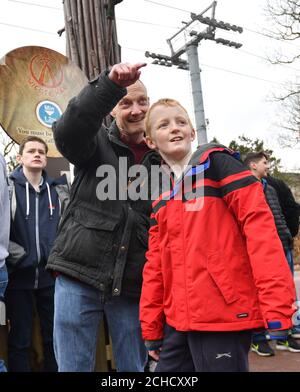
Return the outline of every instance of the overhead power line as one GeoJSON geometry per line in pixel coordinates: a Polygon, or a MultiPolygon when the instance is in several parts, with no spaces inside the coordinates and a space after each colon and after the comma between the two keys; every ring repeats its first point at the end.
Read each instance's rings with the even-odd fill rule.
{"type": "MultiPolygon", "coordinates": [[[[245,27],[244,26],[244,30],[254,34],[256,34],[260,35],[269,39],[272,39],[285,44],[298,48],[300,48],[300,46],[295,44],[295,43],[284,40],[282,40],[279,38],[274,37],[269,34],[261,32],[245,27]]],[[[62,8],[51,6],[44,5],[30,2],[18,0],[7,0],[10,2],[17,3],[25,5],[34,6],[42,8],[46,8],[51,9],[62,11],[62,8]]],[[[143,21],[118,18],[118,20],[121,20],[129,22],[138,23],[142,24],[168,28],[178,29],[178,27],[164,25],[148,22],[143,21]]],[[[146,2],[154,4],[160,6],[180,11],[191,14],[192,12],[188,10],[172,6],[155,1],[151,0],[143,0],[146,2]]]]}
{"type": "MultiPolygon", "coordinates": [[[[269,80],[262,78],[256,76],[234,71],[227,69],[214,66],[209,64],[205,64],[200,61],[200,65],[205,67],[215,69],[220,71],[238,75],[239,76],[250,78],[261,81],[269,83],[281,85],[285,86],[284,83],[282,83],[275,81],[269,80]]],[[[144,53],[144,51],[143,49],[139,49],[127,47],[122,46],[123,49],[131,50],[134,51],[144,53]]]]}
{"type": "Polygon", "coordinates": [[[257,34],[265,37],[269,39],[272,39],[285,44],[295,47],[299,49],[300,47],[300,46],[293,43],[287,40],[282,40],[278,38],[274,37],[269,34],[253,30],[248,28],[244,28],[244,30],[254,34],[257,34]]]}
{"type": "Polygon", "coordinates": [[[246,74],[230,70],[219,67],[213,66],[214,65],[205,64],[201,62],[201,66],[202,66],[222,71],[249,78],[265,82],[269,83],[276,84],[283,86],[286,84],[275,81],[268,80],[263,78],[257,77],[253,75],[246,74]]]}
{"type": "MultiPolygon", "coordinates": [[[[177,30],[180,28],[173,26],[169,26],[158,24],[147,22],[137,20],[133,19],[129,19],[117,18],[117,20],[120,20],[133,23],[143,24],[147,24],[162,27],[177,29],[177,30]]],[[[240,52],[242,52],[250,56],[252,56],[260,59],[267,62],[270,60],[268,58],[251,52],[240,49],[240,52]]],[[[275,64],[295,71],[300,72],[300,69],[296,68],[284,63],[275,64]]],[[[143,50],[133,49],[135,48],[131,48],[129,49],[144,52],[143,50]]],[[[253,30],[245,29],[244,27],[244,30],[248,30],[249,31],[254,32],[253,30]]],[[[158,50],[162,50],[164,49],[160,49],[158,50]]]]}
{"type": "Polygon", "coordinates": [[[118,18],[117,16],[117,21],[122,21],[134,23],[147,25],[160,27],[165,28],[169,28],[178,30],[180,28],[177,26],[164,25],[150,22],[148,22],[142,21],[130,19],[122,18],[118,18]]]}
{"type": "MultiPolygon", "coordinates": [[[[166,28],[179,29],[178,26],[175,26],[165,25],[149,22],[137,20],[122,18],[117,18],[117,20],[135,23],[148,25],[166,28]]],[[[42,8],[55,9],[53,10],[63,11],[63,9],[62,8],[44,5],[30,2],[18,0],[8,0],[8,1],[25,5],[34,6],[36,6],[42,8]]]]}
{"type": "Polygon", "coordinates": [[[9,2],[18,3],[25,5],[36,6],[38,7],[51,9],[58,10],[62,11],[62,8],[58,7],[43,5],[37,3],[33,3],[25,1],[15,0],[8,0],[9,2]]]}
{"type": "MultiPolygon", "coordinates": [[[[179,27],[154,23],[133,19],[121,18],[117,18],[117,20],[132,23],[142,24],[151,26],[155,26],[165,28],[179,29],[179,27]]],[[[0,24],[13,28],[21,29],[31,31],[39,32],[45,34],[56,35],[56,33],[51,32],[38,29],[34,29],[29,27],[12,24],[0,22],[0,24]]],[[[47,8],[62,11],[62,8],[44,5],[39,4],[25,1],[17,0],[8,0],[9,2],[18,3],[31,6],[36,6],[42,8],[47,8]]],[[[277,41],[281,40],[265,33],[257,31],[244,27],[244,30],[254,34],[258,34],[267,38],[276,40],[277,41]]],[[[190,14],[190,11],[164,4],[160,3],[156,1],[148,0],[143,0],[151,3],[161,6],[182,11],[190,14]]],[[[268,58],[240,49],[240,51],[248,55],[259,58],[265,61],[268,61],[268,58]]],[[[281,63],[275,64],[292,70],[300,73],[300,70],[287,64],[281,63]]],[[[281,41],[283,43],[289,44],[289,45],[300,48],[299,46],[291,42],[285,41],[281,41]]],[[[140,51],[137,49],[130,48],[131,50],[135,50],[140,51]]]]}
{"type": "MultiPolygon", "coordinates": [[[[282,40],[279,38],[274,37],[266,33],[260,32],[249,28],[243,27],[244,30],[254,34],[257,34],[265,37],[271,39],[275,40],[279,42],[299,48],[300,48],[300,46],[286,40],[282,40]]],[[[159,6],[165,7],[171,9],[178,10],[187,13],[189,13],[190,14],[194,12],[188,10],[179,8],[165,4],[156,1],[150,0],[143,0],[146,2],[152,3],[159,6]]]]}
{"type": "MultiPolygon", "coordinates": [[[[23,26],[1,22],[0,21],[0,25],[3,25],[11,28],[15,28],[25,30],[37,32],[45,34],[53,35],[57,36],[57,33],[42,30],[30,28],[30,27],[23,26]]],[[[251,52],[240,49],[240,52],[244,53],[244,54],[258,58],[265,61],[269,61],[268,60],[267,58],[251,52]]],[[[300,73],[300,69],[291,66],[286,64],[280,63],[276,64],[276,65],[287,68],[293,70],[300,73]]],[[[132,48],[121,46],[125,49],[126,49],[139,52],[144,53],[145,51],[141,49],[132,48]]],[[[132,20],[128,20],[126,21],[135,22],[140,22],[138,21],[132,20]]],[[[155,48],[155,50],[163,50],[163,48],[155,48]]],[[[244,76],[248,76],[250,75],[246,75],[244,76]]]]}
{"type": "Polygon", "coordinates": [[[21,29],[26,30],[42,33],[46,34],[55,35],[57,36],[57,33],[55,33],[47,31],[36,29],[24,26],[17,25],[1,22],[0,21],[0,25],[8,26],[9,27],[21,29]]]}
{"type": "Polygon", "coordinates": [[[160,3],[155,1],[149,0],[143,0],[146,2],[152,3],[157,5],[162,6],[173,9],[188,13],[190,13],[190,11],[183,9],[168,5],[160,3]]]}
{"type": "Polygon", "coordinates": [[[255,57],[260,59],[266,62],[268,62],[274,66],[274,65],[279,66],[293,70],[297,72],[300,72],[300,69],[293,67],[285,63],[278,63],[274,64],[269,62],[269,60],[267,57],[260,56],[260,55],[249,52],[242,49],[240,49],[240,52],[245,53],[247,55],[255,57]]]}
{"type": "MultiPolygon", "coordinates": [[[[246,51],[242,49],[239,49],[239,51],[247,55],[251,56],[267,61],[267,58],[262,56],[257,55],[253,53],[246,51]]],[[[146,52],[142,49],[134,48],[130,47],[126,47],[122,45],[122,49],[125,49],[142,53],[144,54],[146,52]]],[[[299,72],[300,72],[300,69],[295,68],[290,66],[286,64],[279,64],[281,63],[277,64],[276,65],[291,69],[292,70],[299,72]]],[[[251,77],[251,75],[244,74],[242,73],[238,73],[238,75],[243,75],[247,77],[251,77]]],[[[164,50],[164,48],[155,48],[152,50],[164,50]]],[[[223,70],[227,72],[231,72],[232,73],[233,71],[222,69],[223,70]]],[[[274,82],[272,81],[263,79],[266,81],[272,83],[274,82]]],[[[257,79],[257,77],[253,76],[253,78],[257,79]]],[[[273,83],[278,83],[279,82],[275,82],[273,83]]],[[[209,68],[209,65],[205,65],[208,66],[209,68]]]]}

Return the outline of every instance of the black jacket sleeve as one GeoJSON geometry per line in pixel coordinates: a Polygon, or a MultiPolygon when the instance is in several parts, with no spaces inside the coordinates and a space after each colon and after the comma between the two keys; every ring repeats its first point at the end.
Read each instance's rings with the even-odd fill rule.
{"type": "Polygon", "coordinates": [[[285,182],[269,175],[266,179],[269,184],[276,190],[281,208],[285,218],[287,225],[292,236],[294,237],[298,234],[299,227],[300,205],[296,202],[291,190],[285,182]]]}
{"type": "Polygon", "coordinates": [[[123,96],[126,95],[127,90],[118,86],[108,78],[108,71],[103,71],[100,76],[92,81],[86,86],[82,90],[77,96],[70,100],[66,110],[58,121],[54,123],[53,128],[54,139],[57,147],[61,154],[76,166],[80,166],[86,163],[95,153],[97,146],[97,134],[101,127],[103,120],[111,111],[123,96]]]}
{"type": "Polygon", "coordinates": [[[293,242],[291,234],[287,226],[285,218],[282,211],[276,190],[269,184],[266,184],[264,191],[266,198],[268,204],[273,214],[276,227],[279,237],[286,252],[292,248],[292,242],[293,242]]]}

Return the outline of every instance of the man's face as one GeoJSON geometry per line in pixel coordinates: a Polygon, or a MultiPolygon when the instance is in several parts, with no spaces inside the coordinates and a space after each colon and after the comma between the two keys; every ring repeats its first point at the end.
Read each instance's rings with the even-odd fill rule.
{"type": "Polygon", "coordinates": [[[137,82],[127,88],[127,95],[121,99],[111,113],[116,120],[116,122],[121,134],[128,135],[130,136],[136,134],[143,134],[145,130],[145,126],[144,121],[146,113],[149,107],[149,100],[147,96],[147,92],[144,86],[141,82],[137,81],[137,82]]]}
{"type": "Polygon", "coordinates": [[[179,161],[181,160],[189,154],[191,150],[191,144],[195,137],[195,132],[191,124],[187,114],[184,109],[177,105],[175,106],[165,106],[161,105],[154,108],[151,113],[149,120],[151,131],[151,139],[147,136],[146,140],[149,147],[153,149],[157,149],[164,158],[168,160],[179,161]]]}
{"type": "Polygon", "coordinates": [[[266,158],[262,158],[261,160],[256,163],[255,164],[254,168],[257,175],[260,179],[266,177],[267,177],[269,170],[269,163],[267,159],[266,158]]]}
{"type": "Polygon", "coordinates": [[[39,171],[45,168],[47,163],[46,152],[45,146],[41,143],[36,141],[30,141],[25,144],[22,155],[18,155],[17,158],[18,163],[22,165],[24,167],[31,170],[35,170],[39,171]]]}

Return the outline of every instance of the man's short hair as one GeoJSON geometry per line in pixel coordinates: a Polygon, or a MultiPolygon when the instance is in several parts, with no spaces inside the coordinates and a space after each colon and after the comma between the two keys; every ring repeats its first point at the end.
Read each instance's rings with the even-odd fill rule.
{"type": "Polygon", "coordinates": [[[19,148],[19,154],[22,155],[25,147],[26,143],[31,142],[38,142],[44,145],[45,147],[46,155],[48,152],[48,146],[46,142],[42,139],[40,137],[34,136],[28,136],[20,143],[19,148]]]}
{"type": "Polygon", "coordinates": [[[268,155],[263,151],[259,151],[261,152],[252,152],[248,153],[244,160],[244,164],[249,167],[251,162],[258,163],[261,159],[265,158],[268,162],[269,158],[268,155]]]}

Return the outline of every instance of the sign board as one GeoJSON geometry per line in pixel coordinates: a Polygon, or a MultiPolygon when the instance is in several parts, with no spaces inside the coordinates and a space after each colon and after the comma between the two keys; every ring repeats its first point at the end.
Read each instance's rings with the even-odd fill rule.
{"type": "Polygon", "coordinates": [[[27,46],[15,49],[4,56],[0,61],[0,124],[9,136],[18,144],[27,136],[37,136],[45,140],[49,148],[48,157],[62,157],[55,147],[51,126],[59,118],[66,108],[70,99],[76,95],[87,83],[87,78],[81,70],[65,56],[51,49],[37,46],[27,46]]]}

